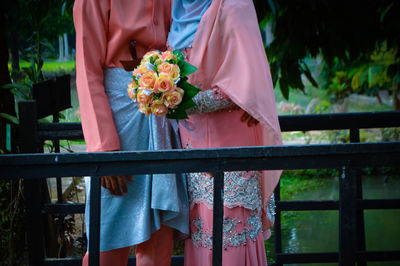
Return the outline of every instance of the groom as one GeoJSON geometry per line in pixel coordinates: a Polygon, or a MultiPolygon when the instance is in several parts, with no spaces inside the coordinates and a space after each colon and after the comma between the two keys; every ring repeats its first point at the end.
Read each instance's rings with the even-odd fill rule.
{"type": "MultiPolygon", "coordinates": [[[[140,0],[75,0],[73,13],[76,32],[76,57],[77,89],[79,98],[83,132],[88,152],[97,152],[116,151],[121,149],[121,134],[116,127],[116,122],[104,85],[105,78],[104,73],[106,69],[123,69],[120,60],[128,60],[132,58],[129,49],[129,42],[135,39],[137,43],[136,48],[139,58],[150,49],[166,50],[166,42],[171,20],[171,0],[144,1],[140,0]]],[[[100,265],[127,265],[130,246],[136,245],[136,265],[170,265],[173,243],[173,228],[161,224],[163,217],[162,210],[169,214],[169,209],[156,210],[152,208],[154,203],[145,196],[145,192],[139,193],[133,196],[139,198],[140,204],[132,204],[132,190],[147,181],[139,180],[133,181],[132,176],[102,176],[101,183],[106,190],[102,191],[100,265]]],[[[182,224],[173,225],[175,229],[188,227],[188,217],[177,222],[182,224]]],[[[140,142],[139,137],[132,132],[130,138],[136,138],[135,142],[140,142]]],[[[171,211],[176,211],[181,203],[176,202],[171,211]]],[[[88,264],[88,253],[83,259],[83,266],[88,264]]],[[[144,187],[152,187],[150,183],[145,183],[144,187]]],[[[145,125],[136,123],[137,128],[145,125]]],[[[184,228],[181,233],[188,234],[184,228]]],[[[137,114],[126,114],[133,117],[137,114]]],[[[86,211],[91,207],[87,204],[86,211]]],[[[87,224],[90,217],[86,216],[87,224]]],[[[139,149],[133,146],[131,150],[139,149]]],[[[168,224],[172,226],[169,219],[168,224]]]]}

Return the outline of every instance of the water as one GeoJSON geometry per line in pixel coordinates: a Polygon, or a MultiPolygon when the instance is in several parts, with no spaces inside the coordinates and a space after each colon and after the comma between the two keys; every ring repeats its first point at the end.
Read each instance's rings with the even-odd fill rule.
{"type": "MultiPolygon", "coordinates": [[[[289,212],[283,213],[282,218],[283,226],[285,220],[294,226],[291,228],[282,228],[282,248],[285,253],[318,252],[338,252],[338,211],[303,211],[301,212],[289,212]]],[[[366,241],[366,249],[369,251],[396,250],[400,250],[400,210],[364,210],[366,241]]],[[[399,198],[400,194],[400,177],[390,177],[386,179],[383,177],[363,177],[363,194],[365,199],[388,199],[399,198]]],[[[333,178],[326,181],[321,189],[304,192],[296,195],[288,200],[338,200],[338,178],[333,178]]],[[[368,263],[368,265],[400,265],[400,262],[377,262],[375,263],[368,263]]],[[[336,265],[336,263],[327,263],[325,264],[308,264],[311,265],[336,265]]]]}

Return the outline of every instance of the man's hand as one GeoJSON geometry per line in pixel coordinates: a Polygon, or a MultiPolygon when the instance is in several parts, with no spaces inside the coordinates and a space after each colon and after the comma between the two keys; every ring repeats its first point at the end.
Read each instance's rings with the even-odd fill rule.
{"type": "Polygon", "coordinates": [[[101,179],[101,185],[105,188],[109,190],[112,195],[120,196],[124,193],[128,193],[127,182],[127,180],[131,182],[135,181],[134,180],[133,177],[128,175],[129,176],[102,176],[101,179]]]}
{"type": "Polygon", "coordinates": [[[255,126],[260,122],[251,116],[246,112],[244,112],[240,119],[242,122],[246,122],[247,120],[247,125],[250,127],[254,125],[255,126]]]}

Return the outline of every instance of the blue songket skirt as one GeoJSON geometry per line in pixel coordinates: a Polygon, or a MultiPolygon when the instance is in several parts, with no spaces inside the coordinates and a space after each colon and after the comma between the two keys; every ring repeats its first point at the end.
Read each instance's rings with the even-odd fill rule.
{"type": "MultiPolygon", "coordinates": [[[[149,239],[152,233],[158,230],[162,224],[173,228],[183,236],[189,235],[189,209],[187,191],[186,178],[185,174],[150,174],[148,175],[135,175],[133,183],[128,181],[128,193],[121,196],[112,196],[107,189],[101,188],[101,216],[100,239],[100,252],[139,244],[149,239]]],[[[165,118],[152,115],[146,116],[138,111],[137,105],[127,96],[127,86],[132,80],[132,73],[119,68],[106,68],[104,72],[104,81],[105,89],[111,107],[116,128],[119,135],[121,150],[125,151],[146,150],[163,150],[180,148],[180,141],[176,126],[172,126],[171,123],[176,123],[165,118]]],[[[89,238],[90,178],[86,178],[86,191],[87,195],[86,210],[86,230],[89,238]]]]}

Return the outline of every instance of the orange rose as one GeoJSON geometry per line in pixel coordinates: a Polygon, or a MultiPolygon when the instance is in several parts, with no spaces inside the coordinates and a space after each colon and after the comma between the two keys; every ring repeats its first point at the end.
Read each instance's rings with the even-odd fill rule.
{"type": "Polygon", "coordinates": [[[157,116],[164,116],[168,112],[168,108],[165,105],[161,100],[156,100],[152,103],[151,108],[151,112],[157,116]]]}
{"type": "Polygon", "coordinates": [[[152,57],[155,62],[156,60],[160,55],[160,52],[158,51],[150,51],[148,52],[144,55],[142,61],[140,62],[149,62],[151,57],[152,57]]]}
{"type": "Polygon", "coordinates": [[[146,115],[147,116],[149,116],[151,113],[151,108],[147,105],[139,104],[139,112],[140,112],[146,115]]]}
{"type": "Polygon", "coordinates": [[[174,90],[175,85],[173,81],[168,74],[162,73],[160,73],[154,85],[154,92],[158,93],[159,92],[170,92],[174,90]]]}
{"type": "Polygon", "coordinates": [[[158,66],[158,72],[161,73],[170,74],[172,71],[172,64],[165,62],[164,62],[158,66]]]}
{"type": "Polygon", "coordinates": [[[160,73],[164,73],[169,75],[173,81],[175,81],[179,78],[180,74],[180,70],[178,66],[174,64],[170,64],[170,63],[165,62],[158,66],[158,72],[160,73]]]}
{"type": "Polygon", "coordinates": [[[171,59],[176,59],[176,55],[175,57],[171,51],[165,51],[163,52],[162,52],[161,56],[161,60],[164,61],[171,59]]]}
{"type": "Polygon", "coordinates": [[[177,107],[182,101],[184,90],[180,89],[181,88],[176,88],[175,90],[165,95],[165,102],[168,108],[173,109],[177,108],[177,107]]]}
{"type": "Polygon", "coordinates": [[[146,67],[147,66],[140,64],[142,65],[140,65],[134,69],[133,74],[134,78],[135,77],[139,75],[140,76],[147,72],[148,71],[146,67]]]}
{"type": "Polygon", "coordinates": [[[152,89],[157,79],[157,76],[155,72],[149,71],[145,73],[139,78],[138,82],[141,87],[145,87],[151,89],[152,89]]]}
{"type": "Polygon", "coordinates": [[[171,71],[170,76],[173,80],[175,82],[179,79],[180,75],[180,69],[178,65],[173,64],[172,67],[172,73],[171,71]]]}
{"type": "Polygon", "coordinates": [[[137,85],[133,82],[131,83],[129,83],[128,86],[127,91],[130,98],[134,101],[136,101],[136,91],[135,86],[137,85]]]}
{"type": "Polygon", "coordinates": [[[151,103],[152,101],[152,92],[148,90],[145,88],[138,88],[136,97],[139,104],[143,105],[147,105],[151,103]]]}

